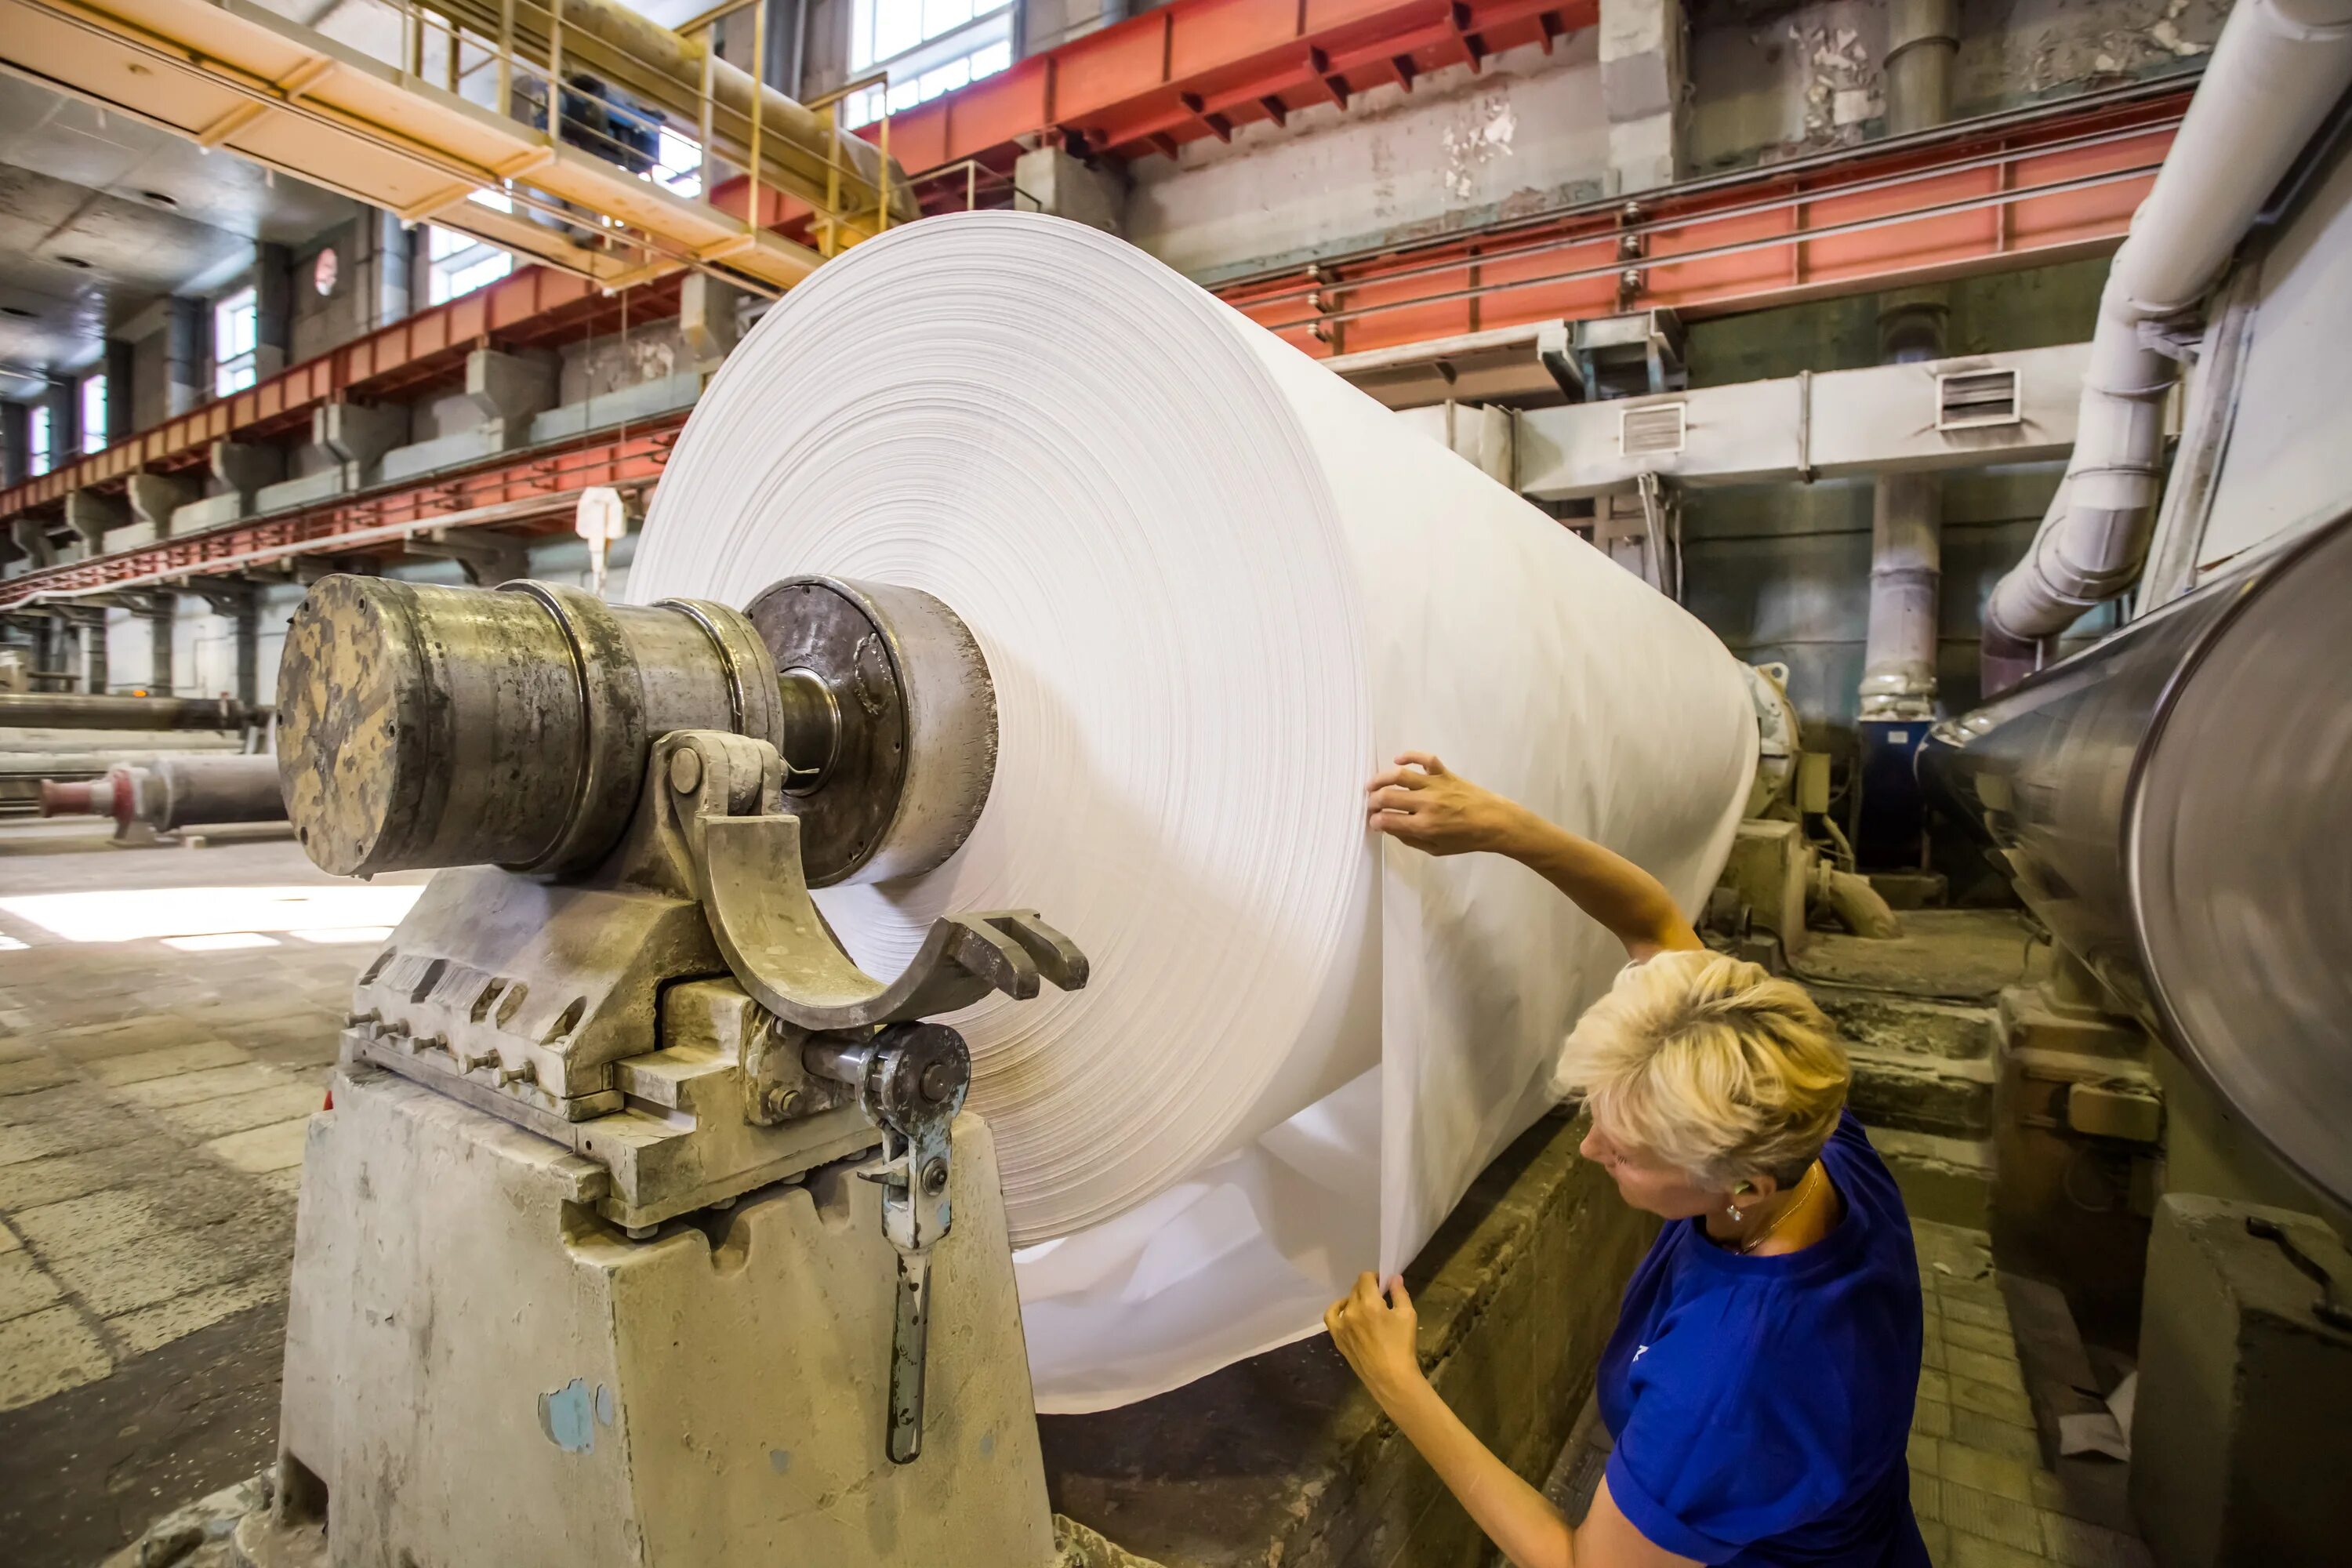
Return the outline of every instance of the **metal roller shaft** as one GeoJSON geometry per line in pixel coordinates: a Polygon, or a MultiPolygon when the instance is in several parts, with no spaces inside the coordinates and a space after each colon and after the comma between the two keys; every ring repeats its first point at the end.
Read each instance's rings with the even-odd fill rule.
{"type": "Polygon", "coordinates": [[[774,666],[766,648],[740,614],[719,605],[683,601],[654,606],[609,605],[581,590],[523,581],[494,590],[435,587],[339,574],[314,585],[289,629],[279,676],[280,762],[288,814],[310,858],[325,870],[351,874],[483,863],[556,875],[579,871],[600,862],[622,837],[637,802],[653,739],[683,728],[730,731],[777,743],[783,729],[774,666]]]}
{"type": "Polygon", "coordinates": [[[0,693],[0,728],[37,728],[126,730],[234,730],[261,720],[267,712],[227,699],[196,699],[36,693],[0,693]]]}

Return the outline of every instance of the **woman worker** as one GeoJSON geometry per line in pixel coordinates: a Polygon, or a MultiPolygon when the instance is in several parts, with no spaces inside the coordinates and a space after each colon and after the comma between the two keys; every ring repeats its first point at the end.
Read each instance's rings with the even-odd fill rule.
{"type": "Polygon", "coordinates": [[[1922,1303],[1908,1220],[1892,1178],[1843,1107],[1850,1073],[1825,1018],[1799,987],[1748,963],[1706,951],[1661,884],[1632,864],[1446,771],[1435,757],[1410,752],[1370,785],[1371,826],[1427,853],[1500,852],[1538,872],[1623,942],[1632,962],[1567,1039],[1560,1087],[1586,1093],[1592,1121],[1580,1152],[1609,1171],[1626,1202],[1668,1221],[1633,1276],[1598,1372],[1599,1405],[1615,1446],[1586,1520],[1576,1527],[1488,1450],[1436,1394],[1417,1363],[1414,1311],[1402,1282],[1365,1274],[1324,1319],[1339,1351],[1386,1412],[1496,1544],[1520,1568],[1641,1568],[1684,1563],[1926,1568],[1928,1559],[1910,1507],[1906,1447],[1922,1356],[1922,1303]]]}

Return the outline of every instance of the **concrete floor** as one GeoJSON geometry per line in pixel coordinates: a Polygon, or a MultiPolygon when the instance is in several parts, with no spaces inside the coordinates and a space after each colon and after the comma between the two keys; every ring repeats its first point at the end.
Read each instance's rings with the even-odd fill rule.
{"type": "Polygon", "coordinates": [[[272,1454],[285,1289],[305,1121],[318,1108],[353,978],[376,944],[346,929],[323,943],[270,927],[343,920],[346,911],[283,894],[258,906],[247,889],[366,890],[321,874],[284,837],[120,850],[81,824],[0,824],[0,1554],[26,1568],[93,1563],[172,1506],[253,1473],[272,1454]],[[93,922],[146,933],[117,941],[73,941],[41,923],[46,918],[89,936],[93,922]],[[124,894],[47,904],[51,895],[124,894]]]}

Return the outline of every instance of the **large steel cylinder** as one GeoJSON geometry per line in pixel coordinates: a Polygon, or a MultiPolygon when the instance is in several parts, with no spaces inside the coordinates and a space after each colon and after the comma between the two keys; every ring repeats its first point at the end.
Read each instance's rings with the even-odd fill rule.
{"type": "Polygon", "coordinates": [[[2352,1202],[2352,1045],[2347,1044],[2352,983],[2340,946],[2352,923],[2352,844],[2344,802],[2352,763],[2352,514],[2135,622],[2105,641],[2032,678],[1960,721],[1937,727],[1920,763],[1930,790],[1981,823],[2025,902],[2114,994],[2158,1030],[2274,1150],[2321,1189],[2352,1202]]]}
{"type": "Polygon", "coordinates": [[[279,757],[287,813],[310,857],[325,870],[351,874],[482,863],[556,875],[597,864],[619,841],[638,801],[653,739],[676,729],[728,730],[778,743],[783,728],[774,663],[746,618],[726,605],[686,600],[648,606],[609,605],[582,590],[524,581],[492,589],[436,587],[339,574],[313,585],[288,631],[279,675],[279,757]]]}
{"type": "Polygon", "coordinates": [[[234,730],[259,721],[266,712],[229,699],[206,699],[38,693],[0,693],[0,727],[120,730],[234,730]]]}

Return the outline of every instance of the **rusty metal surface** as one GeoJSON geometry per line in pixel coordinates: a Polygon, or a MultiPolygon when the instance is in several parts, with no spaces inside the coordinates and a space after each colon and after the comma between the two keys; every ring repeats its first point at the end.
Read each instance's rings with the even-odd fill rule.
{"type": "Polygon", "coordinates": [[[992,783],[997,740],[994,687],[975,640],[956,613],[932,595],[906,587],[806,575],[778,582],[752,599],[746,612],[784,676],[791,720],[782,748],[790,767],[790,809],[801,818],[800,856],[811,887],[919,875],[941,864],[970,836],[992,783]]]}
{"type": "Polygon", "coordinates": [[[519,582],[497,590],[428,586],[339,574],[315,584],[289,629],[280,670],[280,753],[286,804],[300,841],[322,868],[348,874],[487,863],[550,873],[582,872],[614,850],[635,809],[652,740],[677,728],[738,730],[769,740],[781,733],[782,713],[765,649],[738,613],[720,605],[609,606],[579,589],[519,582]]]}

